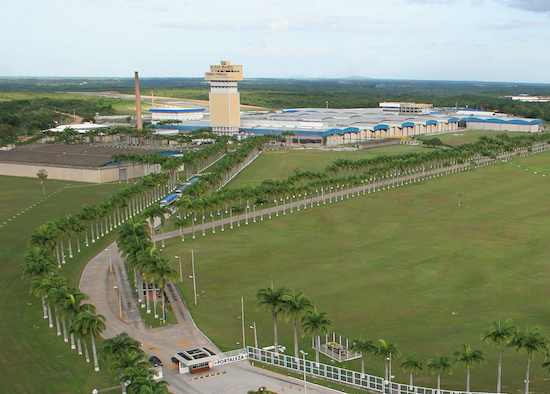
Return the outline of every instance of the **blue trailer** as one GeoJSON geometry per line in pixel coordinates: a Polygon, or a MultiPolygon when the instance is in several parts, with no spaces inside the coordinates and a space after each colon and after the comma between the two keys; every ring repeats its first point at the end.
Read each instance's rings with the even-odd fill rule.
{"type": "Polygon", "coordinates": [[[178,199],[179,199],[179,195],[175,193],[174,193],[167,196],[162,200],[161,199],[160,205],[161,207],[166,206],[168,206],[172,204],[178,199]]]}

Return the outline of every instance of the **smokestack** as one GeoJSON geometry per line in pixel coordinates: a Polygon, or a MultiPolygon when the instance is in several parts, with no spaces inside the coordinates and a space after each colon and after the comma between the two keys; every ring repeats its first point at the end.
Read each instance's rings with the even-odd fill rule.
{"type": "Polygon", "coordinates": [[[140,93],[139,80],[139,76],[137,70],[135,73],[135,92],[136,106],[137,128],[138,130],[142,130],[143,126],[142,124],[141,103],[140,93]]]}

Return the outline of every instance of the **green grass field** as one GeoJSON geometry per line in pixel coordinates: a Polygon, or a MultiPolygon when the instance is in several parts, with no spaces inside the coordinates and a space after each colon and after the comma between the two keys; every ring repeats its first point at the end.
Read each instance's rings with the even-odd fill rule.
{"type": "MultiPolygon", "coordinates": [[[[43,321],[40,300],[29,293],[29,286],[21,280],[21,262],[26,250],[27,240],[33,230],[39,225],[49,220],[54,220],[69,213],[75,213],[84,203],[96,203],[126,184],[93,185],[73,183],[67,188],[68,182],[46,180],[46,189],[48,198],[44,199],[38,179],[8,177],[0,176],[0,245],[0,275],[3,279],[0,295],[2,301],[0,305],[0,369],[2,373],[2,392],[17,393],[64,393],[89,392],[94,388],[103,388],[115,386],[114,376],[107,372],[106,367],[99,373],[93,372],[93,364],[88,364],[59,337],[55,336],[55,329],[48,328],[47,319],[43,321]]],[[[110,242],[106,239],[100,239],[93,248],[87,248],[73,259],[69,259],[61,271],[71,284],[77,286],[83,266],[96,254],[110,242]]]]}
{"type": "MultiPolygon", "coordinates": [[[[480,342],[480,334],[495,319],[512,317],[520,327],[538,325],[550,338],[550,323],[547,278],[545,227],[550,223],[546,201],[550,179],[550,153],[544,153],[496,165],[332,204],[257,223],[221,233],[180,241],[178,237],[168,241],[166,255],[182,255],[186,271],[182,291],[199,326],[222,350],[241,347],[240,297],[245,297],[246,327],[257,322],[260,347],[273,344],[270,316],[256,306],[254,295],[260,287],[284,284],[297,291],[304,290],[320,310],[328,312],[338,334],[396,341],[403,354],[416,350],[423,361],[441,354],[449,356],[465,342],[485,352],[488,364],[472,371],[472,390],[494,391],[496,376],[496,350],[480,342]],[[190,250],[195,249],[199,306],[193,307],[190,273],[190,250]],[[462,207],[457,207],[456,189],[463,190],[462,207]]],[[[37,179],[0,177],[0,239],[2,246],[0,272],[6,283],[1,289],[0,366],[3,372],[3,390],[13,393],[72,393],[117,385],[104,366],[100,374],[69,348],[41,318],[40,302],[20,279],[20,267],[29,234],[40,224],[77,211],[84,203],[95,203],[125,184],[99,185],[77,184],[47,180],[48,199],[44,199],[37,179]]],[[[428,149],[423,147],[397,146],[382,149],[353,152],[328,152],[285,150],[264,153],[231,184],[255,185],[265,178],[282,179],[296,169],[319,171],[339,157],[356,159],[376,154],[428,149]]],[[[504,357],[504,391],[513,392],[522,388],[526,355],[509,349],[504,357]]],[[[75,286],[85,263],[110,242],[104,238],[72,260],[61,270],[75,286]]],[[[532,391],[545,392],[545,372],[539,368],[543,358],[537,356],[532,368],[532,391]]],[[[458,367],[452,376],[442,376],[443,388],[465,389],[465,372],[458,367]]],[[[292,349],[291,324],[280,323],[281,343],[292,349]]],[[[383,375],[383,361],[372,359],[367,360],[367,372],[383,375]]],[[[416,377],[416,384],[435,386],[435,378],[424,371],[416,377]]],[[[407,382],[407,376],[397,367],[399,360],[393,366],[398,381],[407,382]]],[[[247,328],[247,344],[253,344],[253,331],[247,328]]],[[[304,337],[299,345],[307,350],[310,340],[304,337]]],[[[456,137],[473,138],[475,131],[456,137]]],[[[359,369],[359,361],[348,366],[359,369]]]]}
{"type": "Polygon", "coordinates": [[[243,185],[254,186],[259,185],[263,179],[285,179],[297,169],[304,171],[322,171],[335,160],[344,158],[352,160],[357,160],[384,154],[401,154],[411,152],[424,151],[428,149],[420,146],[406,145],[396,145],[388,147],[353,151],[324,151],[309,149],[282,149],[263,152],[255,161],[241,172],[229,185],[231,187],[238,187],[243,185]]]}
{"type": "MultiPolygon", "coordinates": [[[[550,223],[550,207],[545,203],[550,191],[550,152],[504,163],[440,178],[292,214],[213,235],[208,231],[206,237],[183,243],[178,239],[168,241],[169,254],[187,256],[185,269],[190,273],[190,250],[195,250],[199,305],[190,309],[199,326],[222,349],[235,349],[241,343],[240,298],[245,297],[246,327],[257,322],[260,347],[273,344],[271,320],[264,310],[257,308],[254,296],[260,287],[286,285],[296,291],[304,290],[320,311],[326,311],[335,322],[334,329],[341,335],[397,342],[403,354],[415,351],[424,362],[439,355],[451,356],[465,343],[485,352],[487,364],[472,371],[472,390],[495,391],[497,350],[480,342],[480,335],[494,319],[512,317],[520,327],[539,325],[545,335],[550,336],[549,299],[546,228],[550,223]],[[457,207],[456,189],[463,190],[462,207],[457,207]]],[[[509,349],[504,358],[503,391],[512,392],[522,389],[527,355],[509,349]]],[[[534,392],[546,392],[546,371],[539,368],[544,358],[537,355],[531,370],[531,387],[534,392]]],[[[465,389],[466,372],[458,366],[452,376],[442,376],[442,384],[444,388],[465,389]]],[[[280,322],[282,344],[292,348],[291,324],[280,322]]],[[[368,372],[383,375],[383,362],[372,358],[367,361],[368,372]]],[[[436,378],[423,371],[416,379],[417,384],[435,387],[436,378]]],[[[187,278],[181,291],[188,300],[192,300],[192,282],[187,278]]],[[[397,381],[407,382],[407,376],[397,367],[398,361],[393,365],[397,381]]],[[[253,331],[247,328],[247,344],[253,343],[253,331]]],[[[304,338],[299,346],[308,349],[311,340],[304,338]]],[[[359,362],[350,365],[358,370],[359,362]]]]}

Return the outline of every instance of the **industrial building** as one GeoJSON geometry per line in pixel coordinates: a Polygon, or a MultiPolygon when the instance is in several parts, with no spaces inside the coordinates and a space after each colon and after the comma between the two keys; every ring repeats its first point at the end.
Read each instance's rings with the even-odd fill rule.
{"type": "Polygon", "coordinates": [[[80,182],[101,183],[120,181],[125,181],[146,175],[150,173],[159,171],[158,165],[144,165],[136,163],[114,162],[110,159],[113,155],[123,153],[132,153],[143,155],[159,153],[159,150],[151,151],[140,149],[124,149],[83,145],[47,144],[36,143],[27,145],[22,145],[8,151],[0,151],[0,175],[36,178],[38,170],[45,169],[50,179],[80,182]]]}
{"type": "MultiPolygon", "coordinates": [[[[503,131],[538,132],[542,120],[523,118],[492,112],[465,109],[459,110],[453,109],[432,111],[428,114],[420,113],[413,114],[386,113],[384,108],[335,109],[327,108],[301,108],[270,112],[246,112],[241,114],[241,128],[232,135],[243,137],[250,135],[274,134],[279,135],[291,135],[294,143],[332,146],[367,141],[376,139],[397,138],[404,140],[416,135],[450,133],[462,129],[477,129],[503,131]]],[[[174,133],[195,130],[202,128],[210,128],[210,119],[206,117],[201,120],[184,122],[180,124],[157,126],[164,133],[171,129],[174,133]]]]}

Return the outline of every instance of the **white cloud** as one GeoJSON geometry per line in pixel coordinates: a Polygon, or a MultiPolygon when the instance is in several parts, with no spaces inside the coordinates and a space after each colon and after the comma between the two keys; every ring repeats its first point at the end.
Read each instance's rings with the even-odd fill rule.
{"type": "Polygon", "coordinates": [[[508,0],[506,4],[510,7],[517,8],[528,11],[537,12],[541,12],[543,13],[550,12],[550,0],[508,0]]]}

